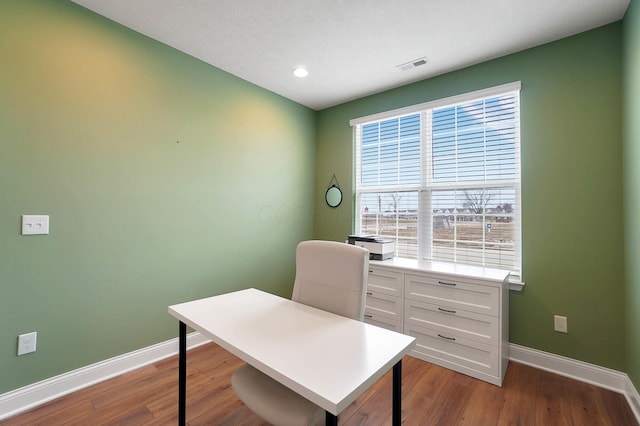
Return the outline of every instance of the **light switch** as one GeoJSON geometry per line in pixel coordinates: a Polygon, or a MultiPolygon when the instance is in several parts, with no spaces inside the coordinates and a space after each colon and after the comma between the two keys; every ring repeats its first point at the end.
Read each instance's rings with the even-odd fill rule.
{"type": "Polygon", "coordinates": [[[30,235],[49,234],[49,215],[22,215],[22,235],[30,235]]]}

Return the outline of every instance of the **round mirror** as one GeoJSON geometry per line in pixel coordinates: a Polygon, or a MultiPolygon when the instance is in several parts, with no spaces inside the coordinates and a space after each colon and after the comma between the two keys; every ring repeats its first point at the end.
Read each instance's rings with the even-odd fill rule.
{"type": "Polygon", "coordinates": [[[333,185],[326,190],[325,198],[327,205],[333,208],[337,207],[341,204],[342,198],[342,192],[337,186],[333,185]]]}

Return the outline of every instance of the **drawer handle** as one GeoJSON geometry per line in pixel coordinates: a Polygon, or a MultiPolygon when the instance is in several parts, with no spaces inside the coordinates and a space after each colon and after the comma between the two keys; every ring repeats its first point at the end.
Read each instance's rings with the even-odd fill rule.
{"type": "Polygon", "coordinates": [[[369,318],[370,319],[374,317],[372,315],[364,314],[365,319],[366,318],[369,318]]]}
{"type": "Polygon", "coordinates": [[[365,293],[369,296],[372,296],[374,294],[371,292],[367,292],[365,293]]]}
{"type": "Polygon", "coordinates": [[[449,310],[439,307],[438,306],[438,310],[444,312],[454,314],[457,312],[454,310],[449,310]]]}
{"type": "Polygon", "coordinates": [[[437,336],[444,339],[451,341],[455,341],[456,339],[452,337],[448,337],[440,334],[438,332],[437,336]]]}
{"type": "Polygon", "coordinates": [[[369,273],[373,273],[374,271],[371,269],[369,269],[369,273]]]}
{"type": "Polygon", "coordinates": [[[438,284],[442,285],[451,286],[456,286],[456,283],[452,283],[440,281],[438,281],[438,284]]]}

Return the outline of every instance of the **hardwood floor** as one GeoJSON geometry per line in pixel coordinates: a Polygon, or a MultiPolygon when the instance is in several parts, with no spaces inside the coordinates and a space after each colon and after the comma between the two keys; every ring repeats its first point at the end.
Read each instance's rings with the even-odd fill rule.
{"type": "MultiPolygon", "coordinates": [[[[403,362],[403,425],[577,425],[638,425],[623,395],[516,363],[510,363],[503,387],[498,387],[407,356],[403,362]]],[[[57,399],[18,416],[0,422],[1,426],[20,425],[175,425],[177,421],[177,357],[172,357],[57,399]]],[[[213,343],[188,351],[187,418],[190,426],[218,425],[268,426],[237,399],[229,383],[232,372],[242,364],[240,360],[213,343]]],[[[387,373],[339,416],[340,425],[391,425],[391,373],[387,373]]]]}

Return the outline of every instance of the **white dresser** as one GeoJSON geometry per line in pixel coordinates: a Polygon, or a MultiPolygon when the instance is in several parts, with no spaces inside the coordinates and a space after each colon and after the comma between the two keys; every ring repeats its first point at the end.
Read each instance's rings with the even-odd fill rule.
{"type": "Polygon", "coordinates": [[[370,261],[365,316],[365,322],[407,334],[416,337],[416,344],[411,352],[413,356],[497,385],[502,385],[508,362],[508,308],[509,294],[508,271],[503,270],[447,263],[394,258],[386,261],[370,261]]]}

